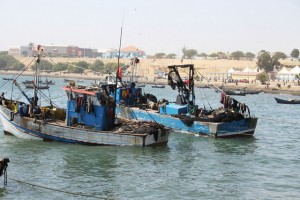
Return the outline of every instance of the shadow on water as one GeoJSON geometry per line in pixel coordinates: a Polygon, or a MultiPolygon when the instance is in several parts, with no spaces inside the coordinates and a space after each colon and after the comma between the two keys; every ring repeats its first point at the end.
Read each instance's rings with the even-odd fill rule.
{"type": "MultiPolygon", "coordinates": [[[[3,185],[1,185],[0,188],[0,198],[1,198],[5,197],[6,193],[5,195],[6,191],[6,187],[5,189],[3,185]]],[[[0,181],[2,182],[3,181],[2,178],[4,177],[0,177],[0,181]]]]}
{"type": "Polygon", "coordinates": [[[253,154],[258,146],[256,145],[257,139],[254,137],[247,137],[249,138],[241,137],[242,138],[236,137],[238,138],[233,138],[223,139],[219,138],[213,140],[213,144],[215,145],[215,152],[221,153],[224,154],[242,154],[240,155],[247,154],[253,154]]]}

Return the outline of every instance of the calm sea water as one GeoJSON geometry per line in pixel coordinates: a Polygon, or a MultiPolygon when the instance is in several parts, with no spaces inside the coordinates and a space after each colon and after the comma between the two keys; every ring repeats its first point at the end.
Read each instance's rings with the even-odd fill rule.
{"type": "MultiPolygon", "coordinates": [[[[236,99],[249,105],[252,114],[260,118],[257,127],[254,138],[217,139],[206,137],[197,137],[193,135],[175,132],[171,134],[168,145],[164,147],[148,147],[144,148],[138,147],[114,146],[105,147],[68,144],[53,142],[29,141],[3,135],[2,126],[0,124],[0,157],[8,157],[11,161],[8,168],[8,186],[4,189],[0,180],[0,199],[300,199],[300,124],[299,105],[280,105],[275,102],[274,95],[283,98],[297,98],[290,95],[259,94],[245,97],[236,97],[236,99]],[[65,192],[60,192],[30,185],[15,181],[17,180],[36,185],[60,190],[65,192]],[[70,193],[80,193],[83,195],[75,195],[70,193]]],[[[219,95],[213,89],[196,89],[197,101],[200,106],[213,107],[219,106],[219,95]]],[[[64,80],[58,79],[53,79],[57,84],[50,89],[50,94],[58,105],[65,105],[66,97],[61,89],[64,80]]],[[[148,85],[144,91],[153,93],[159,98],[175,100],[176,92],[167,87],[163,89],[153,89],[148,85]]],[[[10,97],[11,86],[0,87],[0,91],[7,91],[6,97],[10,97]]],[[[14,99],[21,93],[15,89],[14,99]]],[[[5,82],[1,77],[0,86],[5,82]]],[[[48,95],[48,90],[43,91],[48,95]]]]}

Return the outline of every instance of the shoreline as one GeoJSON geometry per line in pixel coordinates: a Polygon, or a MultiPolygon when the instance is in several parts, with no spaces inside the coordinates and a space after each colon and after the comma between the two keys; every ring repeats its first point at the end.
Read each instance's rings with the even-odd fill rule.
{"type": "MultiPolygon", "coordinates": [[[[290,94],[300,96],[300,86],[293,83],[295,82],[289,82],[285,85],[283,85],[283,82],[271,81],[269,86],[263,85],[260,83],[238,83],[238,86],[234,83],[223,83],[220,81],[213,82],[203,81],[204,82],[195,81],[195,87],[199,86],[208,85],[213,85],[219,87],[223,87],[224,89],[237,90],[242,90],[244,89],[256,91],[261,91],[266,93],[279,94],[290,94]],[[279,89],[277,86],[278,83],[282,85],[279,89]],[[290,87],[287,86],[290,85],[290,87]]],[[[66,78],[90,80],[104,80],[108,74],[96,75],[92,73],[78,74],[68,73],[70,74],[56,73],[53,72],[49,73],[42,72],[41,76],[54,78],[58,78],[62,79],[66,78]]],[[[167,79],[158,79],[154,80],[154,77],[149,77],[149,79],[141,82],[148,84],[156,84],[167,85],[167,79]]],[[[0,75],[14,75],[19,73],[15,71],[0,71],[0,75]]],[[[24,71],[22,76],[33,76],[35,73],[28,71],[24,71]]]]}

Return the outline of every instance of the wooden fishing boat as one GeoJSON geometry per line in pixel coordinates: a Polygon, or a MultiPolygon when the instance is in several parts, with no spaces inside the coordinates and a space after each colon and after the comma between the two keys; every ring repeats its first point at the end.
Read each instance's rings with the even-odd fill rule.
{"type": "Polygon", "coordinates": [[[245,96],[246,94],[246,92],[242,90],[243,91],[233,90],[223,90],[227,95],[236,96],[245,96]]]}
{"type": "Polygon", "coordinates": [[[1,79],[6,80],[15,80],[12,78],[8,78],[4,77],[1,79]]]}
{"type": "Polygon", "coordinates": [[[159,122],[161,124],[173,129],[182,131],[195,133],[201,135],[206,135],[216,137],[252,136],[256,130],[257,118],[253,116],[250,116],[250,111],[248,106],[223,93],[222,100],[223,108],[207,110],[195,104],[194,79],[193,81],[194,71],[194,65],[175,65],[169,67],[168,83],[173,90],[177,89],[178,93],[175,103],[170,102],[167,100],[163,100],[157,101],[156,97],[148,94],[142,95],[142,88],[117,88],[116,101],[118,105],[116,111],[118,117],[128,119],[134,119],[159,122]],[[181,79],[178,68],[187,68],[189,71],[189,84],[187,84],[181,79]],[[234,112],[231,111],[232,108],[234,112]]]}
{"type": "Polygon", "coordinates": [[[49,86],[48,85],[40,84],[37,86],[36,86],[32,83],[28,83],[30,84],[27,83],[25,84],[24,84],[27,89],[34,89],[36,87],[38,89],[49,89],[49,86]]]}
{"type": "MultiPolygon", "coordinates": [[[[11,134],[24,139],[34,139],[48,141],[56,141],[69,143],[73,143],[97,145],[125,145],[146,146],[163,145],[167,144],[170,130],[162,125],[152,122],[147,122],[131,120],[123,120],[115,118],[115,106],[114,99],[109,96],[105,89],[78,85],[77,87],[73,81],[70,85],[63,88],[66,92],[67,96],[67,108],[62,108],[53,105],[51,100],[49,104],[40,106],[39,100],[37,96],[38,87],[34,89],[33,97],[29,98],[25,92],[21,88],[15,80],[14,84],[23,94],[28,102],[23,102],[16,100],[6,100],[4,97],[0,106],[0,116],[3,126],[3,130],[5,134],[11,134]]],[[[36,61],[38,66],[41,54],[41,50],[36,61]]],[[[111,85],[110,89],[115,90],[111,85]]]]}
{"type": "Polygon", "coordinates": [[[45,81],[39,81],[40,84],[49,85],[55,85],[55,82],[51,80],[47,80],[45,81]]]}
{"type": "Polygon", "coordinates": [[[262,92],[262,90],[257,90],[259,91],[255,90],[243,90],[245,94],[246,92],[247,96],[248,94],[253,95],[254,94],[258,94],[262,92]]]}
{"type": "Polygon", "coordinates": [[[281,99],[274,97],[277,103],[282,104],[300,104],[300,100],[292,99],[287,100],[281,99]]]}

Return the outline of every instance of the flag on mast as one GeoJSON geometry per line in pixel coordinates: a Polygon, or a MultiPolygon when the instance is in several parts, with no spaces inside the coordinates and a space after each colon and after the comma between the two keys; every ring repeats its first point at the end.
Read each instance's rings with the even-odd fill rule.
{"type": "Polygon", "coordinates": [[[118,67],[117,76],[120,81],[122,81],[122,69],[119,65],[118,67]]]}

